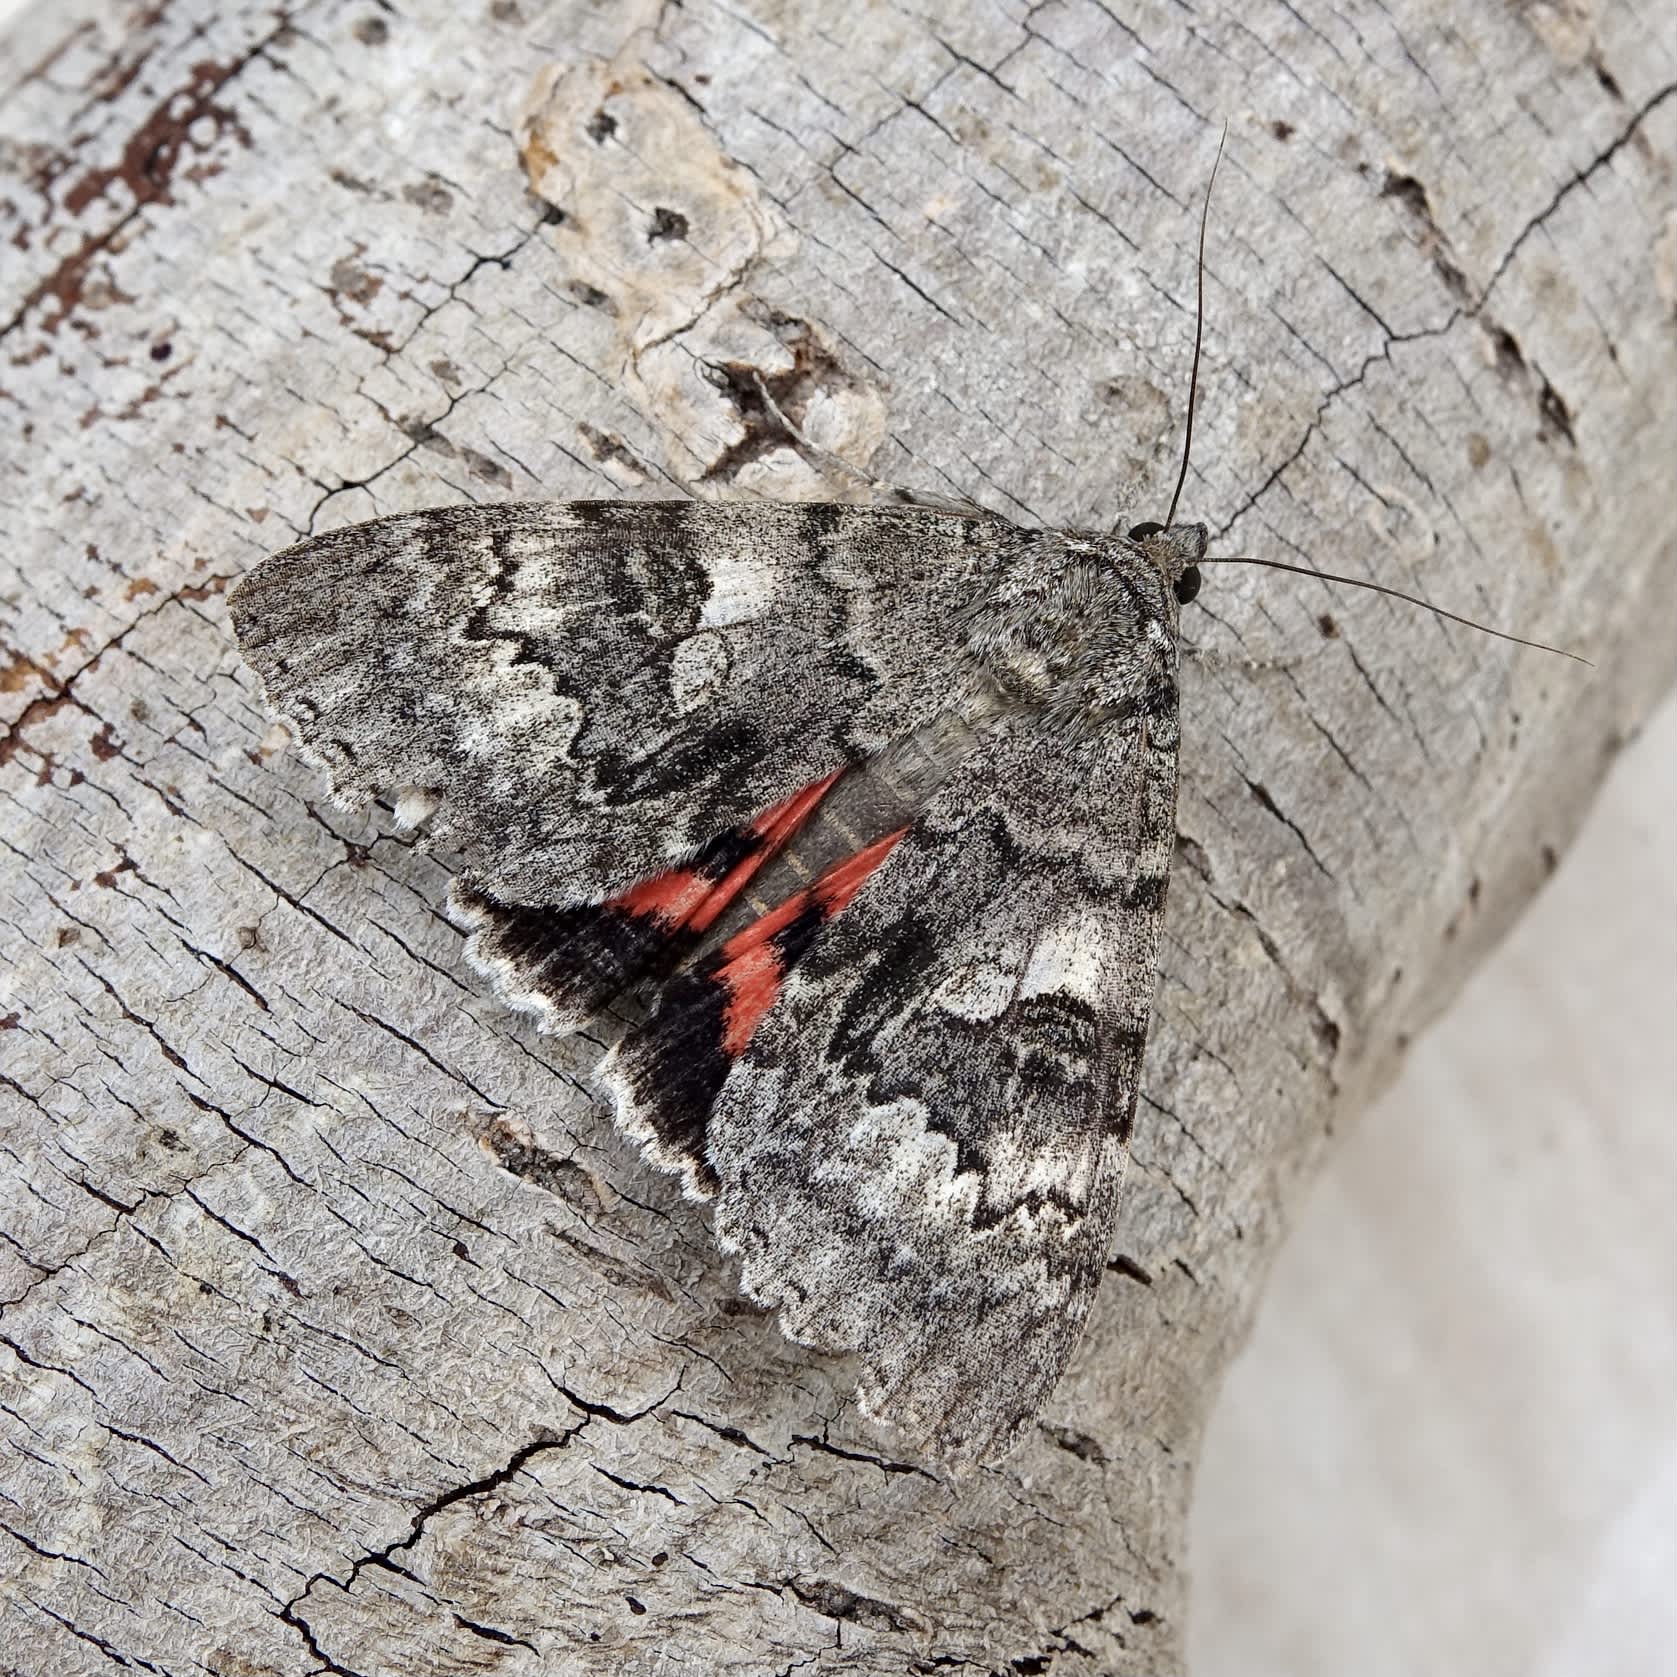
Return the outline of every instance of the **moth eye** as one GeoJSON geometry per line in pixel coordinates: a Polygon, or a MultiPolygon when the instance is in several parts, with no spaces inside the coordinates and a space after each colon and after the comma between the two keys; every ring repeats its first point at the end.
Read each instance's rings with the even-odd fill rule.
{"type": "Polygon", "coordinates": [[[1201,573],[1197,566],[1191,565],[1185,568],[1174,584],[1174,593],[1179,604],[1188,604],[1197,597],[1201,586],[1201,573]]]}
{"type": "Polygon", "coordinates": [[[1143,522],[1131,528],[1128,532],[1128,539],[1137,540],[1162,532],[1165,527],[1157,522],[1143,522]]]}

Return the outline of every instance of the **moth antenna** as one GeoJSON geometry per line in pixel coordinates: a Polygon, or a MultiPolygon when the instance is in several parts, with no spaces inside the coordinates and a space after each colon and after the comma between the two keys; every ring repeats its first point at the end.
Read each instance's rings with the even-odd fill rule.
{"type": "Polygon", "coordinates": [[[1196,325],[1183,453],[1180,471],[1164,525],[1168,528],[1174,523],[1174,516],[1188,473],[1197,395],[1197,381],[1201,358],[1204,314],[1204,280],[1205,248],[1209,208],[1218,165],[1226,142],[1228,126],[1225,122],[1204,197],[1198,241],[1198,257],[1196,281],[1196,325]]]}
{"type": "Polygon", "coordinates": [[[1248,564],[1316,578],[1333,583],[1374,591],[1422,608],[1439,617],[1515,644],[1561,656],[1594,668],[1592,661],[1568,650],[1516,636],[1449,611],[1425,599],[1382,584],[1327,572],[1308,567],[1271,559],[1248,556],[1202,558],[1198,563],[1202,566],[1217,564],[1248,564]]]}

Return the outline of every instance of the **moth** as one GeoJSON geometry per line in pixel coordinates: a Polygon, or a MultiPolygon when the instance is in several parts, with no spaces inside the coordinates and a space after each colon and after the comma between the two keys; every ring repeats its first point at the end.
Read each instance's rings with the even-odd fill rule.
{"type": "Polygon", "coordinates": [[[1178,619],[1208,561],[1206,526],[1174,519],[1190,447],[1198,336],[1187,439],[1170,513],[1124,534],[1025,528],[977,508],[900,498],[873,505],[603,501],[454,506],[390,517],[312,538],[262,562],[230,599],[238,641],[274,709],[346,802],[391,794],[400,815],[462,861],[450,895],[471,963],[548,1031],[572,1029],[630,990],[655,998],[599,1067],[623,1128],[713,1210],[716,1240],[739,1259],[742,1286],[799,1343],[860,1358],[859,1406],[912,1449],[954,1465],[999,1459],[1046,1401],[1080,1338],[1104,1264],[1136,1109],[1174,840],[1178,769],[1178,619]]]}

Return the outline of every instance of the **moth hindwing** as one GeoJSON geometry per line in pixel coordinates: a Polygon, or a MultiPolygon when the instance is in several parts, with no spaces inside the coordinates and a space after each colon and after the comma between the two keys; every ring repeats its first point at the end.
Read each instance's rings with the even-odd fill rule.
{"type": "Polygon", "coordinates": [[[389,793],[463,863],[452,894],[475,963],[548,1029],[569,1029],[629,988],[653,998],[600,1068],[623,1125],[698,1198],[714,1199],[717,1239],[741,1260],[743,1286],[802,1344],[861,1357],[860,1404],[913,1447],[955,1464],[1001,1456],[1049,1395],[1080,1335],[1104,1260],[1136,1101],[1174,830],[1177,759],[1177,609],[1206,545],[1203,526],[1143,527],[1133,538],[1025,529],[974,510],[902,506],[583,502],[453,507],[380,520],[306,541],[262,563],[231,599],[237,636],[271,703],[347,801],[389,793]]]}

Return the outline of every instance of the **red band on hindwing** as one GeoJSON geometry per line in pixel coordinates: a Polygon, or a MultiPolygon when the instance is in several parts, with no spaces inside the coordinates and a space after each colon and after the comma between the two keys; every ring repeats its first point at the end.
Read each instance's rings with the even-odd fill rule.
{"type": "Polygon", "coordinates": [[[721,947],[713,979],[726,990],[722,1049],[730,1060],[737,1058],[748,1044],[759,1022],[777,997],[789,969],[823,925],[835,919],[907,831],[906,825],[831,867],[810,887],[793,895],[769,913],[741,931],[721,947]]]}
{"type": "Polygon", "coordinates": [[[651,1019],[625,1036],[607,1063],[610,1075],[640,1129],[670,1157],[681,1160],[695,1192],[709,1197],[719,1185],[708,1153],[708,1118],[730,1069],[749,1044],[755,1030],[778,997],[790,970],[823,928],[844,909],[909,828],[902,827],[833,865],[814,881],[735,934],[706,959],[670,980],[651,1019]]]}
{"type": "Polygon", "coordinates": [[[656,919],[668,930],[706,931],[758,871],[800,828],[841,775],[842,770],[813,783],[767,811],[735,836],[744,853],[719,879],[704,871],[702,857],[692,865],[643,881],[602,906],[656,919]]]}
{"type": "Polygon", "coordinates": [[[457,882],[454,899],[473,927],[472,958],[520,998],[520,1006],[534,1003],[545,1012],[551,1028],[575,1028],[633,984],[667,974],[698,945],[706,929],[734,902],[756,873],[794,837],[840,777],[842,769],[807,786],[745,825],[719,835],[684,865],[644,881],[604,902],[567,908],[502,903],[486,893],[457,882]]]}

